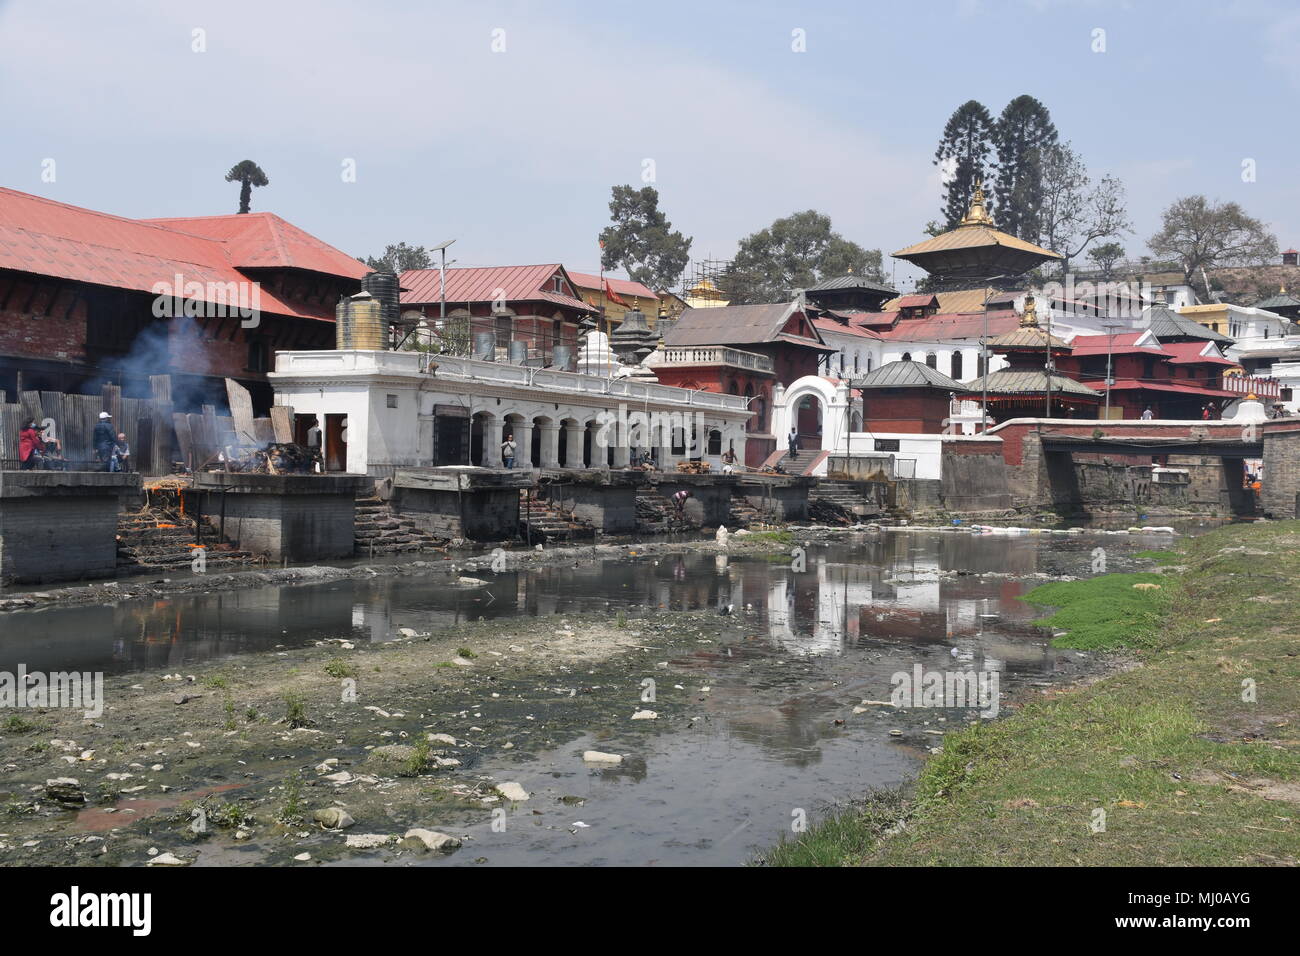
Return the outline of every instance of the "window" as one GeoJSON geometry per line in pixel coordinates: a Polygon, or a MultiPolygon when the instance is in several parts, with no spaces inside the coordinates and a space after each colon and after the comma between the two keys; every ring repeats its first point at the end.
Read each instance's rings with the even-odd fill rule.
{"type": "Polygon", "coordinates": [[[398,396],[395,394],[386,394],[386,407],[392,409],[398,408],[398,396]]]}
{"type": "Polygon", "coordinates": [[[928,352],[924,363],[932,369],[937,369],[937,355],[933,352],[928,352]]]}
{"type": "Polygon", "coordinates": [[[712,455],[721,455],[722,434],[720,430],[711,428],[708,438],[707,454],[712,455]]]}
{"type": "Polygon", "coordinates": [[[951,373],[950,377],[956,380],[960,381],[963,373],[963,354],[959,351],[953,351],[951,361],[951,373]]]}
{"type": "Polygon", "coordinates": [[[904,352],[901,358],[902,361],[912,361],[912,358],[910,352],[904,352]]]}
{"type": "Polygon", "coordinates": [[[247,367],[249,371],[258,372],[263,372],[267,370],[267,351],[265,342],[259,339],[254,339],[248,343],[247,367]]]}

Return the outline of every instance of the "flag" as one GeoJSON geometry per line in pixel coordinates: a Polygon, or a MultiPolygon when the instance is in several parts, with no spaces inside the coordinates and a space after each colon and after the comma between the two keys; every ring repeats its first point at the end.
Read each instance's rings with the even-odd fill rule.
{"type": "Polygon", "coordinates": [[[619,296],[612,288],[607,278],[605,281],[605,293],[607,301],[613,302],[628,308],[628,303],[619,296]]]}

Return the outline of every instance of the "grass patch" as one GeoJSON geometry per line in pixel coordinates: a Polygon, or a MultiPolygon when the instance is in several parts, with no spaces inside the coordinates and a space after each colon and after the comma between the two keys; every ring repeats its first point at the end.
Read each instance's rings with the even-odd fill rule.
{"type": "Polygon", "coordinates": [[[12,714],[0,721],[0,730],[6,733],[19,734],[26,734],[40,729],[42,725],[35,721],[31,721],[19,714],[12,714]]]}
{"type": "Polygon", "coordinates": [[[285,720],[289,727],[293,729],[310,726],[311,722],[307,716],[304,696],[297,693],[286,693],[283,698],[286,707],[285,720]]]}
{"type": "Polygon", "coordinates": [[[351,662],[343,658],[338,657],[334,657],[327,662],[324,667],[326,674],[333,678],[340,679],[358,676],[358,668],[351,662]]]}
{"type": "Polygon", "coordinates": [[[1165,593],[1154,631],[1148,629],[1152,605],[1136,602],[1129,591],[1148,576],[1109,575],[1081,582],[1054,583],[1035,590],[1030,598],[1077,614],[1074,637],[1087,630],[1081,605],[1106,615],[1113,631],[1089,633],[1130,646],[1142,665],[1069,692],[1033,700],[1000,720],[975,724],[944,736],[941,752],[927,760],[906,803],[882,813],[868,799],[768,852],[761,861],[771,865],[1170,866],[1300,865],[1300,621],[1300,602],[1292,583],[1300,573],[1300,521],[1228,526],[1187,542],[1177,562],[1187,570],[1155,579],[1165,593]],[[1123,617],[1110,603],[1122,604],[1133,629],[1125,634],[1115,623],[1123,617]],[[1242,692],[1244,682],[1259,688],[1256,696],[1242,692]]]}
{"type": "Polygon", "coordinates": [[[1078,581],[1052,582],[1036,587],[1022,597],[1031,604],[1058,608],[1054,614],[1034,621],[1036,626],[1066,633],[1052,640],[1053,646],[1081,649],[1154,648],[1162,642],[1161,622],[1176,589],[1176,582],[1171,577],[1150,573],[1125,573],[1103,575],[1078,581]]]}
{"type": "Polygon", "coordinates": [[[1146,550],[1135,553],[1134,558],[1149,560],[1159,566],[1167,566],[1179,564],[1185,557],[1181,552],[1165,550],[1146,550]]]}

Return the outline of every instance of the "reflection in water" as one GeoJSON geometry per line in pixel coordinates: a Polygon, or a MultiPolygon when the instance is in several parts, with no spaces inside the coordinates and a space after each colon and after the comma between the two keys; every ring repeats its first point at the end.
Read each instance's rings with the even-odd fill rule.
{"type": "MultiPolygon", "coordinates": [[[[706,551],[495,574],[488,587],[458,588],[439,578],[374,578],[88,607],[0,613],[0,668],[175,671],[189,662],[340,637],[366,643],[392,640],[404,626],[426,631],[476,619],[626,611],[629,618],[733,607],[736,611],[678,651],[668,673],[656,671],[662,694],[682,694],[694,719],[632,733],[622,712],[590,732],[557,727],[552,747],[525,756],[517,750],[474,759],[474,773],[521,781],[545,812],[520,814],[503,835],[493,831],[480,814],[469,814],[457,829],[474,838],[476,851],[426,858],[427,865],[471,865],[481,854],[494,864],[736,864],[788,832],[792,807],[815,813],[828,802],[901,782],[941,732],[971,715],[930,710],[904,715],[879,706],[852,716],[857,701],[888,699],[893,672],[913,669],[998,669],[1008,685],[1071,670],[1077,656],[1048,647],[1043,633],[1031,626],[1032,609],[1015,598],[1036,581],[1005,575],[1086,574],[1096,537],[885,532],[809,547],[803,570],[793,571],[788,556],[738,558],[706,551]],[[629,759],[618,769],[594,771],[580,762],[585,748],[624,753],[629,759]],[[548,799],[567,794],[588,798],[579,815],[548,799]],[[905,739],[888,733],[899,724],[908,730],[905,739]]],[[[1157,542],[1105,538],[1111,570],[1124,570],[1125,554],[1157,542]]],[[[537,696],[525,675],[502,687],[501,703],[537,696]]]]}
{"type": "Polygon", "coordinates": [[[384,578],[184,596],[105,607],[54,608],[1,614],[0,667],[103,669],[110,672],[173,668],[187,662],[341,637],[362,641],[389,641],[404,626],[423,630],[453,626],[466,620],[626,609],[632,614],[715,609],[731,604],[764,632],[772,646],[792,655],[838,655],[848,649],[896,645],[954,645],[967,653],[978,648],[1014,667],[1051,667],[1048,653],[1028,641],[1041,636],[1027,625],[1032,610],[1015,599],[1027,585],[1004,577],[981,579],[980,573],[1020,574],[1081,572],[1089,547],[1082,538],[979,536],[960,534],[884,533],[809,549],[805,570],[796,573],[782,556],[766,559],[691,552],[651,559],[609,560],[573,567],[551,566],[493,576],[488,588],[448,588],[445,578],[384,578]]]}

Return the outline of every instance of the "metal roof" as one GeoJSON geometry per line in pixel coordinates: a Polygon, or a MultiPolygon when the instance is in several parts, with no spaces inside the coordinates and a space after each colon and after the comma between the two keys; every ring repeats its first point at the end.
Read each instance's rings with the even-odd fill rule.
{"type": "MultiPolygon", "coordinates": [[[[1047,386],[1046,371],[1039,369],[1003,369],[987,375],[987,391],[992,394],[1045,394],[1047,386]]],[[[1056,371],[1050,380],[1053,393],[1100,397],[1098,392],[1056,371]]],[[[985,390],[983,378],[976,378],[964,384],[966,391],[976,392],[985,390]]]]}
{"type": "Polygon", "coordinates": [[[1183,316],[1163,305],[1153,305],[1142,312],[1142,322],[1159,338],[1186,337],[1218,342],[1233,343],[1233,339],[1213,331],[1190,318],[1183,316]]]}
{"type": "Polygon", "coordinates": [[[1036,326],[1021,326],[1006,333],[997,336],[989,340],[988,345],[992,348],[1028,348],[1045,349],[1050,341],[1052,349],[1060,349],[1067,350],[1071,347],[1054,335],[1049,335],[1043,328],[1036,326]]]}
{"type": "Polygon", "coordinates": [[[965,386],[923,363],[907,360],[900,360],[887,363],[851,381],[852,387],[861,389],[874,388],[935,388],[950,391],[965,391],[965,386]]]}
{"type": "Polygon", "coordinates": [[[1284,308],[1300,306],[1300,299],[1297,299],[1288,293],[1281,292],[1271,297],[1254,304],[1254,308],[1265,310],[1270,310],[1276,308],[1284,308]]]}
{"type": "Polygon", "coordinates": [[[823,351],[827,350],[820,338],[809,339],[781,333],[790,316],[797,311],[796,303],[784,303],[728,306],[708,308],[687,308],[664,336],[664,344],[669,347],[701,345],[759,344],[782,340],[823,351]]]}
{"type": "Polygon", "coordinates": [[[849,274],[825,279],[803,290],[808,293],[850,289],[863,289],[887,294],[895,297],[899,292],[880,283],[864,279],[858,275],[849,274]]]}
{"type": "Polygon", "coordinates": [[[892,257],[909,259],[916,256],[927,257],[935,253],[943,253],[966,249],[996,246],[1047,259],[1062,259],[1061,255],[986,225],[962,225],[946,232],[892,253],[892,257]]]}
{"type": "MultiPolygon", "coordinates": [[[[577,297],[573,284],[562,265],[555,263],[537,265],[447,269],[445,298],[448,303],[519,302],[542,301],[587,313],[596,313],[596,309],[577,297]],[[550,287],[557,273],[564,279],[563,287],[574,294],[554,292],[550,287]]],[[[440,270],[436,269],[407,270],[401,274],[401,304],[406,305],[438,304],[441,300],[440,270]]]]}
{"type": "MultiPolygon", "coordinates": [[[[624,296],[628,295],[658,300],[659,296],[642,283],[627,279],[605,276],[604,281],[609,288],[618,295],[624,296]]],[[[576,287],[586,289],[601,291],[601,276],[566,269],[568,275],[576,287]]]]}

